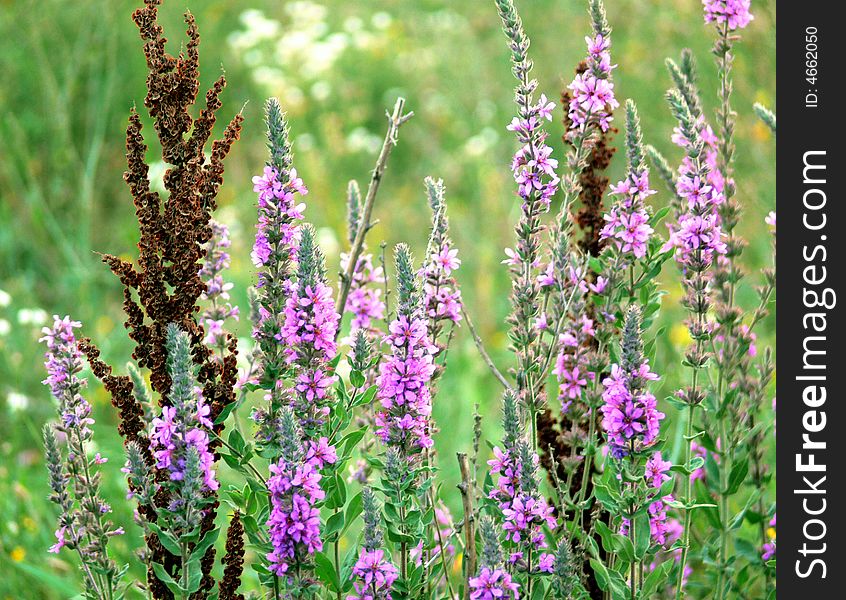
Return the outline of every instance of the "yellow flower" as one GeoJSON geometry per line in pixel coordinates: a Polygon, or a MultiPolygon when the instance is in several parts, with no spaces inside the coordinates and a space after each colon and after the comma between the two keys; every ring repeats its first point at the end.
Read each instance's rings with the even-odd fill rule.
{"type": "Polygon", "coordinates": [[[463,555],[464,554],[460,553],[456,555],[452,565],[452,571],[454,575],[461,572],[462,565],[463,561],[463,555]]]}
{"type": "Polygon", "coordinates": [[[771,540],[777,539],[776,538],[776,529],[773,527],[769,527],[766,531],[767,537],[771,540]]]}
{"type": "Polygon", "coordinates": [[[752,130],[752,134],[754,139],[758,141],[766,141],[771,140],[772,134],[768,126],[759,120],[754,123],[752,130]]]}
{"type": "Polygon", "coordinates": [[[688,329],[683,323],[677,323],[670,329],[670,338],[675,347],[684,347],[690,344],[692,340],[691,340],[688,329]]]}
{"type": "Polygon", "coordinates": [[[12,551],[10,555],[15,562],[19,562],[23,561],[26,556],[26,550],[20,546],[16,546],[12,551]]]}

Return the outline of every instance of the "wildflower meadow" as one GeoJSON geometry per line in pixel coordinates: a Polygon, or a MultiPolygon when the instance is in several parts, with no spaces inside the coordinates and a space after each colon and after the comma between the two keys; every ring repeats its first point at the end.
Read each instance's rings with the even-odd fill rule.
{"type": "Polygon", "coordinates": [[[459,600],[776,598],[775,368],[775,2],[728,0],[230,1],[121,0],[108,3],[0,1],[0,62],[15,84],[0,91],[0,478],[0,598],[459,600]]]}

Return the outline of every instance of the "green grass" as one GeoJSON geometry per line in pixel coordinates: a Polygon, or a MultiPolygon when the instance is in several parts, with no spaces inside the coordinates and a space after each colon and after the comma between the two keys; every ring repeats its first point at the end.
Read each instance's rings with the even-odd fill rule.
{"type": "MultiPolygon", "coordinates": [[[[255,274],[248,257],[255,211],[249,176],[259,171],[265,156],[261,111],[265,96],[278,95],[289,112],[298,169],[311,190],[307,218],[317,225],[334,273],[344,235],[344,194],[349,178],[365,184],[375,157],[371,139],[383,136],[385,110],[402,94],[416,115],[402,130],[375,211],[380,223],[371,233],[371,247],[405,241],[420,253],[425,246],[428,217],[422,181],[427,174],[446,180],[452,232],[463,261],[459,277],[466,303],[498,365],[509,366],[503,322],[508,310],[508,281],[500,262],[518,212],[508,165],[515,143],[504,127],[511,118],[513,85],[506,48],[493,2],[447,2],[431,0],[321,1],[328,10],[312,19],[302,3],[267,0],[165,1],[164,20],[173,52],[181,39],[181,11],[186,5],[194,12],[201,31],[202,83],[208,86],[224,67],[229,81],[220,120],[245,107],[245,132],[228,161],[219,217],[233,227],[233,281],[242,307],[255,274]],[[241,49],[233,33],[246,30],[240,16],[251,8],[282,24],[277,35],[241,49]],[[332,61],[319,63],[342,45],[346,46],[332,61]],[[288,35],[280,51],[275,42],[288,35]]],[[[55,410],[43,385],[37,325],[18,322],[19,310],[37,308],[82,319],[86,333],[101,342],[106,359],[121,366],[131,351],[123,331],[119,286],[93,252],[134,255],[137,235],[131,199],[123,183],[123,132],[130,107],[143,102],[145,70],[137,32],[129,16],[138,1],[77,2],[0,0],[0,67],[9,85],[0,86],[0,284],[12,299],[0,312],[11,331],[0,334],[0,537],[0,598],[63,598],[76,580],[75,567],[65,556],[46,555],[54,524],[40,449],[40,426],[55,410]],[[24,411],[10,406],[10,396],[29,399],[24,411]]],[[[646,138],[674,161],[680,156],[669,140],[673,124],[662,94],[670,84],[662,62],[689,46],[698,58],[704,99],[710,113],[716,102],[716,70],[710,55],[712,32],[703,25],[699,0],[606,0],[613,33],[616,95],[637,101],[646,138]]],[[[775,1],[755,2],[756,18],[737,49],[734,106],[738,113],[737,181],[745,219],[740,229],[750,243],[743,260],[753,283],[769,252],[762,217],[775,206],[775,142],[753,115],[752,102],[775,103],[775,1]]],[[[448,493],[457,479],[453,453],[470,445],[473,404],[483,407],[486,437],[498,437],[498,390],[463,328],[456,337],[434,412],[442,430],[436,438],[448,493]]],[[[584,2],[579,0],[524,0],[519,3],[542,91],[556,98],[583,54],[583,38],[589,28],[584,2]]],[[[103,487],[130,534],[112,544],[124,561],[137,538],[123,495],[120,443],[114,430],[115,418],[103,389],[93,383],[88,395],[96,406],[98,443],[109,461],[103,487]]],[[[669,292],[661,319],[670,333],[659,342],[657,364],[666,392],[680,385],[681,312],[676,272],[669,267],[665,277],[669,292]]],[[[761,345],[774,341],[772,316],[761,328],[761,345]]],[[[611,179],[621,176],[625,164],[620,153],[611,168],[611,179]]],[[[739,301],[748,310],[756,299],[748,292],[739,301]]],[[[552,137],[557,154],[561,156],[560,127],[552,137]]],[[[665,204],[668,195],[662,189],[653,204],[665,204]]]]}

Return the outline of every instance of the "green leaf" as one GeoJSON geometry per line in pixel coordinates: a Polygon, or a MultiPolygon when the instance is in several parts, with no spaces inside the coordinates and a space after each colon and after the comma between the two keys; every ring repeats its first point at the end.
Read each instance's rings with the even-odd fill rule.
{"type": "Polygon", "coordinates": [[[655,213],[649,220],[649,225],[653,227],[664,219],[669,212],[671,208],[670,206],[665,206],[655,212],[655,213]]]}
{"type": "Polygon", "coordinates": [[[239,402],[235,401],[227,404],[223,407],[218,415],[214,421],[214,424],[217,425],[224,423],[228,417],[238,406],[239,402]]]}
{"type": "Polygon", "coordinates": [[[615,552],[615,545],[613,539],[614,533],[603,521],[595,520],[595,525],[597,532],[600,536],[603,548],[606,552],[611,553],[615,552]]]}
{"type": "Polygon", "coordinates": [[[602,561],[595,559],[590,559],[590,563],[596,576],[599,585],[602,590],[611,592],[613,600],[626,600],[628,593],[625,582],[622,577],[618,572],[608,570],[602,561]]]}
{"type": "Polygon", "coordinates": [[[614,513],[618,512],[617,509],[618,505],[617,501],[613,498],[609,490],[606,486],[597,483],[594,488],[594,494],[596,498],[609,512],[614,513]]]}
{"type": "Polygon", "coordinates": [[[673,560],[666,560],[654,570],[644,579],[640,592],[640,598],[644,600],[650,600],[655,597],[655,593],[662,584],[666,583],[666,579],[674,564],[673,560]]]}
{"type": "Polygon", "coordinates": [[[199,541],[191,552],[192,559],[194,556],[201,557],[205,554],[209,547],[214,544],[218,537],[220,532],[220,528],[214,528],[207,532],[204,536],[201,541],[199,541]]]}
{"type": "Polygon", "coordinates": [[[180,556],[182,551],[178,541],[177,540],[174,535],[161,529],[158,525],[152,522],[148,522],[147,525],[156,535],[162,545],[167,551],[176,556],[180,556]]]}
{"type": "Polygon", "coordinates": [[[693,473],[698,469],[703,467],[705,463],[705,459],[701,456],[697,456],[692,458],[688,466],[688,473],[693,473]]]}
{"type": "Polygon", "coordinates": [[[729,477],[728,486],[724,494],[729,496],[735,494],[739,489],[741,485],[748,475],[748,459],[744,457],[744,459],[735,463],[732,467],[729,477]]]}
{"type": "Polygon", "coordinates": [[[642,560],[650,546],[651,538],[649,518],[648,514],[644,513],[635,517],[634,521],[636,526],[635,531],[635,545],[634,550],[635,556],[638,560],[642,560]]]}
{"type": "Polygon", "coordinates": [[[358,389],[362,387],[365,382],[365,378],[363,374],[359,371],[355,370],[351,370],[349,377],[350,385],[354,388],[358,389]]]}
{"type": "Polygon", "coordinates": [[[315,561],[315,573],[332,591],[337,592],[341,591],[341,587],[339,579],[332,561],[323,553],[317,553],[314,555],[315,561]]]}
{"type": "Polygon", "coordinates": [[[345,524],[345,516],[343,512],[338,512],[331,515],[328,519],[325,526],[323,534],[325,538],[329,539],[334,534],[342,530],[345,524]]]}
{"type": "Polygon", "coordinates": [[[546,589],[544,581],[541,579],[535,579],[535,586],[532,592],[531,600],[542,600],[545,596],[546,589]]]}
{"type": "Polygon", "coordinates": [[[352,407],[356,407],[364,405],[370,404],[375,396],[377,391],[377,386],[373,385],[368,388],[364,393],[359,395],[352,404],[352,407]]]}
{"type": "Polygon", "coordinates": [[[340,535],[343,535],[350,526],[362,512],[362,498],[360,492],[354,495],[347,506],[345,517],[345,523],[340,535]]]}
{"type": "Polygon", "coordinates": [[[179,585],[165,569],[165,567],[159,563],[151,562],[151,566],[157,578],[167,586],[174,593],[178,594],[182,591],[179,585]]]}
{"type": "Polygon", "coordinates": [[[228,437],[228,443],[239,455],[244,456],[246,448],[246,443],[243,437],[237,429],[232,429],[228,437]]]}
{"type": "Polygon", "coordinates": [[[337,445],[339,447],[343,446],[343,453],[348,454],[358,443],[364,436],[368,428],[365,427],[352,432],[343,437],[337,445]]]}

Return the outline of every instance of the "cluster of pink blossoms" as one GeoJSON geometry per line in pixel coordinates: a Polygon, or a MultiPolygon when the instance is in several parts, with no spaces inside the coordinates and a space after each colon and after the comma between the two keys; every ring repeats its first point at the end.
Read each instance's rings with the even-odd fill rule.
{"type": "Polygon", "coordinates": [[[291,284],[293,294],[287,300],[284,312],[284,322],[281,333],[277,335],[277,341],[286,345],[286,359],[290,364],[315,353],[327,363],[335,357],[337,350],[335,335],[338,325],[339,315],[335,312],[332,292],[328,285],[321,281],[316,281],[313,285],[291,284]]]}
{"type": "Polygon", "coordinates": [[[582,392],[595,378],[595,373],[591,372],[588,367],[585,349],[589,347],[589,341],[596,335],[594,320],[582,314],[576,327],[560,336],[560,349],[553,372],[557,378],[559,386],[559,397],[562,411],[566,413],[574,400],[578,400],[581,396],[582,392]]]}
{"type": "Polygon", "coordinates": [[[327,416],[330,407],[323,405],[330,389],[337,379],[328,366],[338,352],[335,337],[340,316],[335,311],[331,289],[320,278],[309,284],[305,282],[290,283],[291,293],[286,302],[283,327],[277,338],[278,342],[285,345],[286,362],[297,364],[298,370],[295,386],[301,404],[295,410],[299,416],[314,413],[310,408],[315,407],[320,416],[327,416]]]}
{"type": "Polygon", "coordinates": [[[205,428],[211,429],[213,425],[209,418],[210,408],[203,400],[200,388],[195,389],[196,403],[186,402],[176,406],[163,406],[161,417],[153,419],[150,443],[156,461],[156,468],[169,470],[171,480],[178,481],[184,478],[188,448],[195,449],[199,457],[199,463],[203,473],[205,487],[211,490],[217,490],[219,486],[213,467],[215,458],[209,450],[209,438],[205,428]]]}
{"type": "MultiPolygon", "coordinates": [[[[654,542],[663,546],[667,545],[672,531],[672,526],[667,514],[667,503],[675,500],[671,494],[653,500],[648,509],[651,536],[654,542]]],[[[646,463],[646,478],[651,488],[657,493],[665,482],[672,478],[667,474],[673,464],[668,461],[664,461],[660,452],[655,452],[646,463]]]]}
{"type": "Polygon", "coordinates": [[[461,261],[457,255],[459,250],[451,248],[449,241],[445,240],[441,247],[432,252],[424,268],[423,274],[424,282],[424,298],[423,303],[428,317],[431,322],[446,320],[457,323],[462,319],[461,312],[462,303],[461,295],[452,273],[459,268],[461,261]]]}
{"type": "MultiPolygon", "coordinates": [[[[676,260],[682,264],[687,263],[695,256],[698,261],[709,266],[715,258],[726,253],[726,247],[717,209],[725,200],[723,191],[726,183],[717,165],[717,138],[701,116],[697,120],[695,126],[702,143],[702,164],[697,166],[690,156],[685,156],[679,170],[679,175],[676,185],[676,192],[679,197],[687,201],[688,211],[679,216],[678,223],[671,226],[670,237],[661,251],[675,249],[676,260]]],[[[672,139],[681,148],[688,148],[691,143],[680,128],[676,128],[672,139]]]]}
{"type": "MultiPolygon", "coordinates": [[[[259,268],[279,259],[281,254],[286,259],[294,257],[297,233],[297,222],[303,218],[304,204],[296,202],[296,194],[305,195],[309,192],[297,174],[296,168],[292,168],[287,183],[282,183],[280,175],[273,166],[265,166],[262,176],[253,176],[254,191],[258,194],[259,213],[254,246],[251,254],[254,265],[259,268]]],[[[259,288],[262,284],[262,277],[260,272],[259,288]]]]}
{"type": "Polygon", "coordinates": [[[514,132],[519,142],[524,145],[514,154],[511,167],[515,181],[518,185],[518,194],[525,203],[535,196],[544,209],[548,210],[552,196],[556,193],[560,179],[555,172],[558,166],[558,160],[551,158],[552,148],[546,144],[547,133],[542,127],[544,119],[551,121],[555,103],[551,102],[542,94],[536,104],[527,108],[520,117],[514,117],[507,129],[514,132]]]}
{"type": "Polygon", "coordinates": [[[644,388],[646,381],[655,381],[660,378],[649,370],[648,361],[644,361],[634,372],[627,373],[618,365],[613,365],[610,376],[603,381],[604,388],[603,397],[604,403],[601,409],[603,415],[602,426],[607,434],[612,453],[616,457],[624,456],[632,444],[647,447],[657,439],[660,429],[660,421],[666,416],[658,410],[656,397],[644,388]]]}
{"type": "Polygon", "coordinates": [[[518,600],[519,596],[519,585],[513,581],[509,573],[499,568],[493,569],[486,567],[481,567],[478,576],[469,578],[470,594],[470,600],[506,600],[510,598],[514,600],[518,600]]]}
{"type": "MultiPolygon", "coordinates": [[[[518,456],[520,450],[516,445],[504,450],[498,447],[493,448],[494,458],[488,461],[491,475],[499,475],[496,485],[490,492],[490,497],[498,500],[504,519],[503,527],[506,533],[506,539],[518,545],[518,550],[510,554],[509,562],[513,564],[522,560],[525,554],[524,549],[531,548],[539,553],[534,568],[541,572],[552,573],[554,555],[545,551],[547,547],[545,536],[541,528],[545,525],[554,529],[557,525],[552,508],[542,496],[522,489],[523,466],[518,456]]],[[[538,456],[531,452],[532,472],[537,468],[538,456]]]]}
{"type": "Polygon", "coordinates": [[[384,550],[362,548],[356,563],[353,567],[352,574],[358,578],[353,584],[355,594],[348,596],[346,600],[391,600],[391,587],[398,577],[398,568],[385,558],[384,550]]]}
{"type": "Polygon", "coordinates": [[[377,413],[375,421],[379,438],[386,444],[399,447],[410,453],[420,448],[428,448],[434,445],[429,433],[428,423],[431,412],[431,397],[428,384],[435,370],[433,355],[437,350],[428,339],[426,320],[412,316],[401,315],[390,324],[390,333],[384,339],[392,351],[388,360],[382,363],[377,381],[378,389],[377,396],[381,403],[382,410],[377,413]]]}
{"type": "Polygon", "coordinates": [[[212,230],[212,236],[207,245],[205,258],[199,274],[206,284],[206,289],[201,298],[210,304],[200,317],[207,335],[203,342],[210,347],[223,347],[226,343],[225,331],[223,326],[226,319],[231,318],[238,320],[239,314],[238,306],[231,306],[229,291],[234,285],[230,282],[225,282],[223,278],[223,272],[230,267],[230,256],[227,250],[231,245],[228,228],[223,224],[213,220],[209,223],[212,230]]]}
{"type": "MultiPolygon", "coordinates": [[[[356,267],[353,272],[352,282],[344,311],[352,314],[351,330],[363,329],[372,332],[375,328],[372,321],[383,319],[385,315],[386,306],[382,296],[382,290],[377,286],[385,283],[385,276],[381,266],[377,267],[373,265],[373,258],[371,254],[364,254],[359,257],[356,267]]],[[[341,253],[341,270],[345,271],[348,265],[349,257],[346,253],[341,253]]]]}
{"type": "Polygon", "coordinates": [[[607,131],[613,118],[610,113],[620,105],[614,94],[614,85],[611,81],[611,71],[617,66],[611,64],[610,53],[611,40],[607,35],[597,34],[585,38],[588,51],[587,62],[588,66],[585,71],[577,74],[568,88],[572,93],[569,105],[568,115],[571,122],[571,128],[583,132],[596,123],[602,131],[607,131]]]}
{"type": "Polygon", "coordinates": [[[646,255],[648,241],[654,229],[649,225],[649,216],[645,209],[644,199],[656,192],[649,187],[648,170],[644,168],[641,172],[630,171],[626,178],[612,187],[612,193],[618,195],[619,199],[613,206],[610,212],[604,215],[606,223],[600,233],[600,240],[611,240],[619,252],[628,257],[641,258],[646,255]]]}
{"type": "Polygon", "coordinates": [[[271,511],[267,523],[273,550],[267,555],[271,571],[280,576],[285,575],[292,564],[302,560],[304,555],[311,555],[322,550],[322,542],[320,536],[320,511],[315,505],[326,496],[320,485],[321,475],[319,471],[326,464],[334,464],[337,459],[335,449],[327,443],[327,438],[320,438],[318,442],[307,441],[307,451],[302,459],[286,460],[282,458],[270,466],[271,476],[267,482],[271,503],[271,511]]]}
{"type": "MultiPolygon", "coordinates": [[[[665,547],[669,545],[673,537],[677,537],[678,522],[667,517],[667,503],[674,501],[673,495],[666,495],[662,497],[655,497],[649,505],[648,510],[651,537],[654,543],[665,547]]],[[[645,478],[652,492],[659,493],[662,485],[671,478],[667,473],[672,465],[671,461],[663,461],[660,451],[656,452],[647,460],[645,478]]],[[[625,517],[621,523],[620,534],[628,535],[630,523],[625,517]]]]}
{"type": "Polygon", "coordinates": [[[702,0],[705,13],[705,23],[715,22],[719,24],[727,23],[729,30],[733,30],[745,28],[754,18],[750,11],[751,0],[702,0]]]}
{"type": "Polygon", "coordinates": [[[42,331],[43,335],[38,342],[47,342],[47,350],[44,364],[49,376],[41,382],[49,387],[53,396],[59,401],[61,413],[62,426],[66,428],[78,428],[84,436],[90,434],[90,426],[95,422],[91,415],[91,407],[88,401],[77,391],[86,383],[76,376],[82,369],[82,355],[77,346],[74,329],[82,327],[79,321],[72,321],[68,315],[61,319],[55,314],[52,328],[44,327],[42,331]]]}

